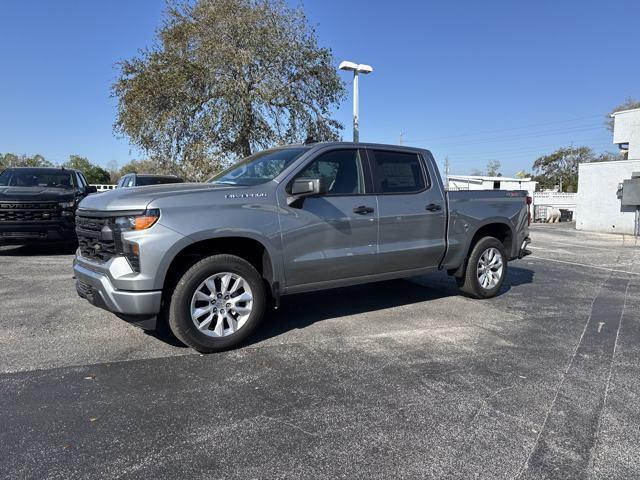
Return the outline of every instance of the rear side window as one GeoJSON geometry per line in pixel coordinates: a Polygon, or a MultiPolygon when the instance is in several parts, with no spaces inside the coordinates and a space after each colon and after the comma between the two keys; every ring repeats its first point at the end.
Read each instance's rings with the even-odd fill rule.
{"type": "Polygon", "coordinates": [[[372,150],[371,153],[375,175],[376,193],[410,193],[424,190],[427,186],[423,170],[419,156],[413,153],[386,151],[380,150],[372,150]]]}

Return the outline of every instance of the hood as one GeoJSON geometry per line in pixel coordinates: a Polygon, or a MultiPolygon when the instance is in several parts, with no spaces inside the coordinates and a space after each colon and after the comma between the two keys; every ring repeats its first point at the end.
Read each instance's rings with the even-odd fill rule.
{"type": "Polygon", "coordinates": [[[36,186],[32,187],[18,187],[12,186],[8,187],[0,186],[0,201],[17,201],[22,202],[37,201],[55,201],[62,202],[72,200],[76,195],[76,191],[72,189],[54,188],[40,187],[36,186]]]}
{"type": "Polygon", "coordinates": [[[227,185],[218,185],[198,183],[177,183],[175,184],[165,184],[128,188],[121,188],[101,193],[94,194],[87,197],[79,204],[79,208],[88,210],[107,211],[140,210],[144,210],[154,199],[185,195],[200,192],[204,192],[216,190],[227,190],[239,188],[227,185]]]}

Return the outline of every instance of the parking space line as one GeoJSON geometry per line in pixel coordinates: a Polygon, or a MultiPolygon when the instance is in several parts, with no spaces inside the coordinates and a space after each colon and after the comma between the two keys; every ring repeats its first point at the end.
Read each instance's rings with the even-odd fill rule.
{"type": "MultiPolygon", "coordinates": [[[[600,286],[591,303],[589,315],[570,359],[561,378],[534,444],[524,464],[514,478],[518,480],[526,474],[527,478],[536,477],[555,477],[552,463],[562,460],[564,475],[568,478],[582,478],[593,466],[593,453],[596,445],[611,379],[614,358],[629,291],[631,278],[614,277],[611,273],[619,270],[608,268],[609,274],[600,286]],[[618,308],[620,312],[615,330],[607,328],[603,331],[601,323],[605,326],[618,308]],[[589,433],[567,442],[575,430],[589,433]],[[576,409],[574,405],[599,405],[596,409],[576,409]],[[587,384],[590,394],[585,398],[581,389],[587,384]],[[616,293],[621,291],[624,295],[621,302],[616,293]],[[555,462],[548,462],[552,457],[555,462]]],[[[576,264],[572,262],[560,261],[560,263],[576,264]]],[[[554,260],[538,257],[543,260],[554,260]]]]}
{"type": "Polygon", "coordinates": [[[581,263],[548,258],[544,257],[540,257],[535,255],[531,255],[525,258],[532,259],[536,259],[553,262],[560,263],[589,268],[602,270],[610,272],[622,273],[631,275],[640,276],[640,273],[606,267],[602,266],[598,266],[581,263]]]}
{"type": "MultiPolygon", "coordinates": [[[[571,243],[552,241],[550,243],[554,245],[558,245],[569,246],[579,248],[585,248],[604,251],[611,252],[611,248],[597,247],[586,245],[580,245],[571,243]]],[[[623,245],[619,245],[620,248],[623,245]]],[[[542,248],[540,247],[535,247],[538,248],[542,248]]],[[[532,248],[531,246],[528,248],[532,248]]]]}
{"type": "MultiPolygon", "coordinates": [[[[607,406],[607,402],[611,381],[616,352],[622,324],[625,313],[631,280],[626,285],[624,300],[616,331],[615,341],[613,346],[613,350],[609,367],[609,371],[607,377],[602,405],[598,418],[595,435],[594,444],[591,450],[589,461],[589,471],[592,471],[595,464],[597,451],[599,444],[602,421],[607,406]]],[[[601,326],[599,326],[598,333],[601,333],[601,326]]]]}

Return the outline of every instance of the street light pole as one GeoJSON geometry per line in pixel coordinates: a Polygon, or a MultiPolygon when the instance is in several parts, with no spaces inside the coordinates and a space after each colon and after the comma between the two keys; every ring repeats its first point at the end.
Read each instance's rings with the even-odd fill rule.
{"type": "Polygon", "coordinates": [[[359,75],[358,70],[354,70],[353,85],[353,142],[359,142],[359,88],[358,90],[359,82],[359,75]]]}
{"type": "Polygon", "coordinates": [[[353,79],[353,142],[359,142],[359,73],[368,74],[374,70],[371,66],[363,64],[357,64],[353,62],[344,61],[339,64],[339,70],[353,71],[354,76],[353,79]]]}

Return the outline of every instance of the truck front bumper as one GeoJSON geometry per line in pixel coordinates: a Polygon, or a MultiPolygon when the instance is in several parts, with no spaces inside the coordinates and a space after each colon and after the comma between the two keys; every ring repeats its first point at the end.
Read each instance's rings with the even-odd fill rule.
{"type": "Polygon", "coordinates": [[[71,220],[58,222],[32,222],[24,223],[8,222],[0,224],[0,244],[21,244],[31,242],[46,242],[71,241],[76,239],[75,228],[74,224],[71,220]]]}
{"type": "Polygon", "coordinates": [[[155,329],[156,315],[160,312],[162,291],[132,291],[120,290],[114,287],[109,277],[102,273],[94,271],[74,261],[74,273],[76,280],[76,289],[79,296],[87,300],[93,305],[114,313],[121,318],[144,329],[155,329]]]}

